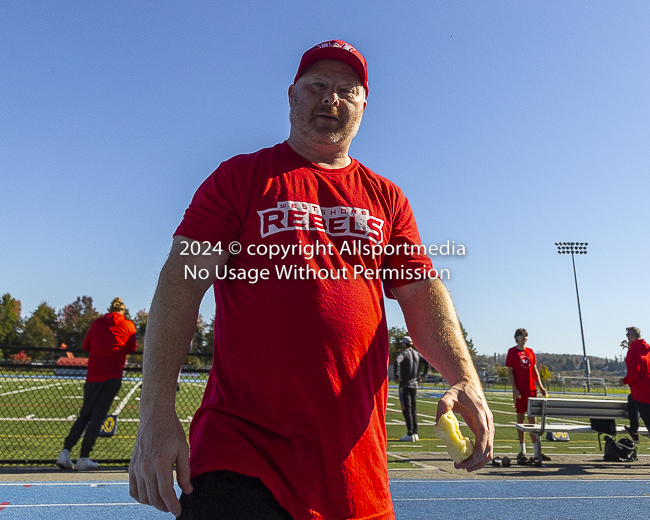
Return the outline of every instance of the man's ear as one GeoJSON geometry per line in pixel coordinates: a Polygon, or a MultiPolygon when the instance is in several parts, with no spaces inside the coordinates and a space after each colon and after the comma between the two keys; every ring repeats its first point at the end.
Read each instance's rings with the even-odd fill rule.
{"type": "Polygon", "coordinates": [[[291,103],[295,86],[294,84],[291,84],[288,89],[288,95],[289,103],[291,103]]]}

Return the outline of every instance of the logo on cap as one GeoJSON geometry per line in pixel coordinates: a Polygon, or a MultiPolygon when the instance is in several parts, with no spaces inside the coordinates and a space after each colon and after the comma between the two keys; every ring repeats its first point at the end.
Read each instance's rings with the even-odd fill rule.
{"type": "Polygon", "coordinates": [[[302,57],[294,81],[294,85],[309,66],[320,60],[329,59],[341,61],[352,67],[358,76],[368,95],[368,81],[366,60],[358,50],[346,42],[339,40],[329,40],[318,44],[307,50],[302,57]]]}

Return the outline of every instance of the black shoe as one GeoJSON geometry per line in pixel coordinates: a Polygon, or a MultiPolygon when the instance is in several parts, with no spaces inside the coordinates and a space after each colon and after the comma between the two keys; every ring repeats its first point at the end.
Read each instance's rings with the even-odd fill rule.
{"type": "Polygon", "coordinates": [[[541,466],[541,461],[533,457],[528,458],[524,456],[522,459],[518,460],[518,464],[522,465],[531,466],[541,466]]]}
{"type": "Polygon", "coordinates": [[[639,436],[638,432],[636,433],[632,432],[629,426],[625,425],[624,426],[625,431],[629,434],[635,444],[638,444],[639,442],[639,436]]]}
{"type": "Polygon", "coordinates": [[[535,458],[531,458],[530,460],[530,464],[536,467],[543,467],[543,461],[535,458]]]}
{"type": "Polygon", "coordinates": [[[492,465],[496,467],[501,467],[502,465],[502,459],[498,457],[497,457],[492,460],[492,465]]]}
{"type": "Polygon", "coordinates": [[[517,464],[522,465],[526,465],[527,461],[527,459],[526,455],[521,452],[517,455],[517,464]]]}
{"type": "Polygon", "coordinates": [[[501,462],[504,467],[510,467],[511,465],[511,460],[506,455],[501,461],[501,462]]]}

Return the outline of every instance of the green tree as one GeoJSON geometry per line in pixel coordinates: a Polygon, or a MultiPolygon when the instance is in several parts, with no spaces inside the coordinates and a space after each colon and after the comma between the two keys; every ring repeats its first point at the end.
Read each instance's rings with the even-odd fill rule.
{"type": "MultiPolygon", "coordinates": [[[[27,346],[53,348],[57,348],[57,339],[56,335],[58,323],[56,310],[43,301],[26,321],[23,328],[22,343],[27,346]]],[[[50,355],[47,353],[35,351],[32,357],[36,359],[48,358],[50,355]]]]}
{"type": "Polygon", "coordinates": [[[67,305],[60,310],[58,314],[58,321],[59,325],[58,334],[58,341],[64,343],[71,349],[81,349],[85,335],[92,322],[101,316],[94,307],[92,297],[88,296],[78,297],[73,303],[67,305]]]}
{"type": "Polygon", "coordinates": [[[459,319],[459,322],[463,336],[471,355],[472,359],[474,360],[477,355],[477,352],[472,339],[468,339],[468,334],[464,327],[463,326],[459,319]]]}
{"type": "Polygon", "coordinates": [[[10,295],[9,293],[5,293],[0,300],[0,344],[9,345],[17,345],[20,332],[21,332],[21,303],[10,295]]]}
{"type": "Polygon", "coordinates": [[[389,357],[390,361],[394,361],[397,356],[402,350],[400,343],[404,336],[408,336],[408,331],[402,327],[392,327],[388,330],[389,340],[389,357]]]}
{"type": "Polygon", "coordinates": [[[205,336],[205,352],[213,352],[214,346],[214,339],[215,325],[216,317],[214,314],[210,322],[207,326],[205,336]]]}

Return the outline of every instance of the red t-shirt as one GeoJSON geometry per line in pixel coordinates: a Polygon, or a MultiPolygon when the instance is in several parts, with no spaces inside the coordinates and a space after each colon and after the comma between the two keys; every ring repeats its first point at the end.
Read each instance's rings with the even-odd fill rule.
{"type": "Polygon", "coordinates": [[[534,352],[530,349],[526,347],[522,350],[515,346],[509,349],[506,360],[506,367],[512,367],[514,371],[515,384],[522,396],[532,396],[536,394],[536,384],[534,372],[534,367],[536,364],[536,358],[534,352]]]}
{"type": "Polygon", "coordinates": [[[121,379],[126,359],[126,354],[136,351],[136,330],[133,322],[127,319],[120,313],[109,313],[92,323],[83,341],[83,350],[89,352],[88,368],[86,380],[90,382],[101,382],[111,379],[121,379]]]}
{"type": "Polygon", "coordinates": [[[645,404],[650,404],[650,346],[644,339],[638,339],[631,343],[626,358],[627,375],[623,380],[623,384],[629,385],[631,394],[634,399],[645,404]]]}
{"type": "MultiPolygon", "coordinates": [[[[260,478],[295,519],[394,519],[387,474],[385,417],[387,395],[388,339],[382,297],[382,281],[372,276],[354,276],[354,269],[430,269],[430,260],[424,255],[387,251],[375,257],[361,246],[421,244],[408,201],[396,186],[353,160],[348,167],[328,171],[303,159],[286,142],[250,155],[237,156],[225,162],[200,186],[175,234],[227,247],[238,240],[243,250],[230,256],[227,266],[236,279],[217,280],[214,286],[216,309],[214,361],[203,400],[193,419],[190,431],[192,477],[213,470],[229,470],[260,478]],[[263,253],[271,246],[294,247],[284,258],[263,253]],[[238,279],[241,274],[268,269],[268,280],[238,279]],[[289,268],[317,273],[313,275],[286,275],[289,268]],[[314,255],[298,246],[318,248],[314,255]]],[[[388,288],[411,283],[414,279],[386,280],[388,288]]]]}

